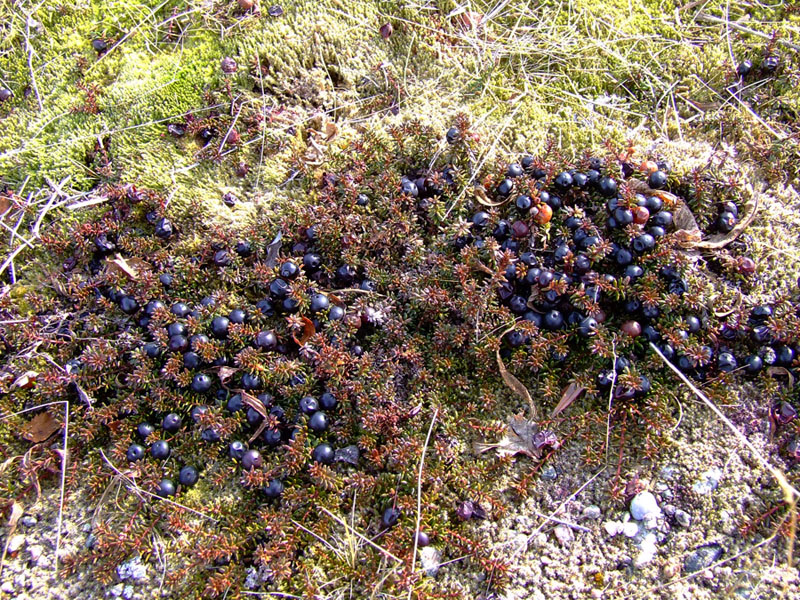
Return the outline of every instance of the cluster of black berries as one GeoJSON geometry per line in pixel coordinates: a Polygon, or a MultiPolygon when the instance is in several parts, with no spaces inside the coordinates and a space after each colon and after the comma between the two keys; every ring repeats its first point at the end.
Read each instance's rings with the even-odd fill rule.
{"type": "MultiPolygon", "coordinates": [[[[134,297],[121,290],[104,287],[101,292],[126,315],[132,317],[145,336],[140,358],[146,358],[154,371],[162,373],[172,357],[180,357],[179,366],[185,385],[178,385],[179,391],[198,400],[190,414],[203,442],[215,445],[223,439],[222,433],[213,427],[204,425],[206,415],[214,405],[221,406],[232,416],[244,415],[243,425],[255,436],[250,445],[238,440],[228,440],[227,455],[240,463],[244,472],[264,466],[262,453],[293,441],[300,420],[318,441],[312,452],[312,461],[331,466],[337,459],[337,452],[325,439],[338,403],[333,393],[325,391],[317,397],[310,395],[302,397],[295,408],[284,407],[266,390],[261,376],[242,368],[232,380],[223,383],[219,368],[234,367],[232,357],[247,347],[259,353],[279,355],[287,359],[297,358],[301,348],[294,336],[280,331],[281,321],[303,309],[314,331],[323,331],[334,323],[341,323],[357,331],[362,338],[380,326],[380,313],[368,306],[361,312],[348,311],[348,306],[338,298],[334,304],[323,290],[353,288],[361,292],[373,292],[376,285],[351,264],[340,264],[330,273],[324,269],[325,261],[315,247],[315,227],[309,227],[274,268],[277,276],[264,283],[267,295],[251,305],[239,306],[220,315],[214,297],[206,296],[195,307],[169,295],[175,278],[167,272],[158,276],[163,288],[162,298],[152,298],[142,308],[134,297]],[[306,288],[300,289],[295,284],[302,273],[306,288]]],[[[169,441],[153,438],[154,426],[145,422],[138,425],[137,432],[149,449],[135,442],[127,449],[127,459],[132,462],[142,460],[148,451],[153,459],[164,461],[171,456],[169,441]]],[[[230,249],[218,244],[213,246],[209,261],[217,269],[231,268],[233,261],[230,249]]],[[[184,423],[176,413],[164,416],[161,427],[165,435],[177,433],[184,423]]],[[[255,260],[255,251],[249,241],[238,241],[232,249],[239,260],[255,260]]],[[[200,476],[194,466],[184,466],[177,479],[183,487],[194,485],[200,476]]],[[[280,496],[285,486],[280,478],[273,478],[262,488],[268,499],[280,496]]],[[[117,246],[104,235],[95,238],[95,247],[104,254],[115,251],[117,246]]],[[[164,479],[155,492],[163,496],[173,495],[176,489],[172,479],[164,479]]],[[[308,385],[306,374],[298,373],[291,376],[288,385],[294,387],[308,385]]],[[[363,353],[361,344],[353,343],[348,350],[356,357],[363,353]]],[[[154,220],[157,236],[164,228],[165,219],[154,220]]],[[[352,461],[348,454],[342,461],[352,461]]]]}
{"type": "Polygon", "coordinates": [[[735,202],[729,201],[719,207],[719,213],[715,223],[716,230],[722,233],[728,233],[732,231],[738,222],[739,213],[738,208],[735,202]]]}

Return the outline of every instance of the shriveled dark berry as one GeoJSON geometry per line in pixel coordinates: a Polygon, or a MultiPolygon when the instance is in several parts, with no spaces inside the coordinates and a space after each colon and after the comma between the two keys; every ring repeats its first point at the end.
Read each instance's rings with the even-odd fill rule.
{"type": "Polygon", "coordinates": [[[284,484],[280,480],[276,479],[272,479],[268,484],[263,490],[264,493],[267,498],[274,499],[280,497],[284,490],[284,484]]]}
{"type": "Polygon", "coordinates": [[[743,78],[747,76],[751,71],[753,66],[752,61],[748,59],[743,59],[737,66],[736,71],[738,76],[743,78]]]}
{"type": "Polygon", "coordinates": [[[381,521],[382,526],[386,528],[390,528],[395,526],[399,521],[400,516],[400,512],[398,509],[389,507],[385,510],[382,516],[381,521]]]}
{"type": "Polygon", "coordinates": [[[780,63],[779,57],[775,55],[770,55],[765,57],[761,65],[762,70],[767,73],[771,73],[775,71],[778,67],[780,63]]]}
{"type": "Polygon", "coordinates": [[[174,229],[172,224],[167,218],[163,217],[155,224],[155,234],[158,238],[166,240],[172,236],[174,232],[174,229]]]}
{"type": "Polygon", "coordinates": [[[218,250],[214,255],[212,260],[215,265],[219,267],[224,267],[230,265],[232,261],[231,257],[227,250],[218,250]]]}
{"type": "Polygon", "coordinates": [[[782,401],[772,408],[772,415],[774,420],[780,425],[786,425],[797,418],[797,410],[789,403],[785,401],[782,401]]]}

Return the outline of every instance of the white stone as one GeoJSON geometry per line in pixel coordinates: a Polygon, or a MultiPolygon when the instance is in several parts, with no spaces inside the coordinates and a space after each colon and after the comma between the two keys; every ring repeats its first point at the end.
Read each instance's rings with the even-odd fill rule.
{"type": "Polygon", "coordinates": [[[623,525],[622,533],[627,537],[632,538],[638,534],[639,530],[639,526],[636,522],[630,521],[623,525]]]}
{"type": "Polygon", "coordinates": [[[7,550],[9,554],[15,554],[21,549],[25,542],[25,536],[21,534],[16,534],[10,538],[7,546],[7,550]]]}
{"type": "Polygon", "coordinates": [[[564,525],[557,525],[554,530],[554,534],[557,540],[562,547],[568,547],[574,539],[574,535],[571,529],[564,525]]]}
{"type": "Polygon", "coordinates": [[[36,544],[37,545],[32,545],[28,547],[28,551],[29,555],[31,561],[36,562],[39,560],[42,555],[43,551],[43,546],[36,544]]]}
{"type": "Polygon", "coordinates": [[[691,516],[685,511],[679,509],[675,513],[675,518],[678,524],[686,528],[690,527],[691,521],[691,516]]]}
{"type": "Polygon", "coordinates": [[[3,593],[11,595],[14,591],[15,590],[14,586],[11,581],[4,581],[0,587],[0,591],[4,592],[3,593]]]}
{"type": "Polygon", "coordinates": [[[603,526],[609,536],[615,536],[622,533],[623,524],[618,521],[606,521],[603,526]]]}
{"type": "Polygon", "coordinates": [[[654,534],[648,532],[639,544],[640,551],[633,564],[638,568],[640,568],[653,560],[657,551],[656,546],[656,538],[654,534]]]}
{"type": "Polygon", "coordinates": [[[637,520],[642,520],[649,515],[660,515],[661,511],[654,495],[648,491],[644,491],[639,493],[632,499],[630,507],[630,512],[633,518],[637,520]]]}
{"type": "Polygon", "coordinates": [[[703,495],[708,494],[717,488],[722,477],[722,471],[716,467],[701,474],[700,478],[693,486],[693,490],[697,493],[703,495]]]}
{"type": "Polygon", "coordinates": [[[421,567],[427,576],[433,578],[438,574],[441,562],[441,552],[433,546],[427,546],[419,550],[421,567]]]}
{"type": "Polygon", "coordinates": [[[134,582],[140,582],[146,579],[147,575],[147,567],[141,563],[141,558],[137,556],[121,564],[117,568],[117,575],[122,581],[130,579],[134,582]]]}

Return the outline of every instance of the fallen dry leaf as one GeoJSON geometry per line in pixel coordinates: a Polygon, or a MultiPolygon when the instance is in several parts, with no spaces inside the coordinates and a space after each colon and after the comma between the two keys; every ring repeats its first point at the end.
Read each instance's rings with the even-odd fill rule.
{"type": "Polygon", "coordinates": [[[554,434],[548,431],[540,430],[538,424],[519,415],[513,415],[510,419],[506,434],[499,443],[475,443],[473,447],[476,454],[480,454],[490,450],[495,450],[501,455],[510,455],[523,454],[533,458],[540,458],[545,448],[549,446],[557,448],[558,444],[554,434]]]}
{"type": "Polygon", "coordinates": [[[573,402],[579,398],[586,389],[585,387],[578,385],[574,383],[570,383],[565,389],[558,404],[552,412],[551,416],[556,416],[570,406],[573,402]]]}
{"type": "Polygon", "coordinates": [[[783,367],[778,367],[774,366],[768,368],[767,372],[770,376],[775,377],[777,376],[786,377],[788,381],[788,387],[791,391],[794,385],[794,377],[791,372],[787,369],[783,367]]]}
{"type": "Polygon", "coordinates": [[[498,202],[494,202],[489,199],[483,186],[475,186],[473,189],[473,194],[479,203],[485,206],[492,207],[496,207],[501,206],[505,204],[510,201],[510,197],[505,200],[498,202]]]}
{"type": "Polygon", "coordinates": [[[12,385],[12,387],[23,389],[30,389],[35,384],[38,373],[34,371],[28,371],[16,379],[12,385]]]}
{"type": "Polygon", "coordinates": [[[292,336],[295,342],[300,346],[302,346],[307,343],[310,338],[316,333],[314,325],[312,321],[304,316],[300,316],[303,323],[303,330],[300,338],[295,337],[294,335],[292,336]]]}
{"type": "Polygon", "coordinates": [[[675,235],[684,249],[718,249],[723,248],[738,237],[754,219],[758,211],[759,199],[757,192],[745,204],[742,217],[729,233],[713,235],[706,239],[702,239],[702,234],[688,205],[680,198],[663,190],[653,190],[644,182],[637,180],[628,180],[628,186],[635,192],[658,196],[667,204],[673,206],[673,216],[676,229],[675,235]]]}
{"type": "Polygon", "coordinates": [[[61,428],[60,424],[54,420],[50,413],[46,412],[42,412],[33,417],[24,427],[23,436],[26,440],[36,443],[42,442],[48,439],[61,428]]]}
{"type": "Polygon", "coordinates": [[[143,269],[146,265],[143,261],[135,259],[127,260],[118,253],[117,253],[113,259],[107,259],[107,265],[110,270],[119,272],[135,282],[139,277],[139,271],[143,269]]]}
{"type": "Polygon", "coordinates": [[[236,373],[237,369],[231,367],[227,367],[223,366],[218,369],[218,375],[220,380],[223,385],[236,373]]]}
{"type": "Polygon", "coordinates": [[[281,247],[282,241],[282,233],[279,231],[267,248],[267,255],[265,261],[265,266],[268,268],[273,268],[277,261],[281,247]]]}
{"type": "MultiPolygon", "coordinates": [[[[521,382],[512,374],[507,370],[501,357],[498,349],[496,352],[496,358],[501,377],[508,387],[528,403],[530,414],[530,418],[533,420],[537,419],[538,411],[529,392],[521,382]]],[[[508,332],[514,329],[510,328],[503,333],[500,337],[501,339],[508,332]]]]}

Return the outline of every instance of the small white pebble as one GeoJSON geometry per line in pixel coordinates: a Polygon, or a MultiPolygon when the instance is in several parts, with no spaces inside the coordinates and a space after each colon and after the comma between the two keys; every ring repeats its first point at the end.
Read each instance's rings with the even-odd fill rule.
{"type": "Polygon", "coordinates": [[[639,525],[632,521],[624,523],[622,532],[626,537],[633,538],[638,534],[639,530],[639,525]]]}
{"type": "Polygon", "coordinates": [[[621,522],[617,521],[606,521],[603,526],[609,536],[615,536],[621,533],[623,526],[621,522]]]}
{"type": "Polygon", "coordinates": [[[21,534],[16,534],[10,538],[7,548],[8,553],[13,555],[17,553],[21,549],[25,542],[25,536],[21,534]]]}
{"type": "Polygon", "coordinates": [[[630,511],[633,518],[637,520],[642,520],[648,515],[660,515],[661,511],[654,495],[648,491],[644,491],[639,493],[631,500],[630,511]]]}
{"type": "Polygon", "coordinates": [[[640,548],[640,552],[634,562],[634,565],[638,568],[640,568],[653,560],[656,553],[656,539],[654,534],[648,533],[642,540],[639,546],[640,548]]]}

